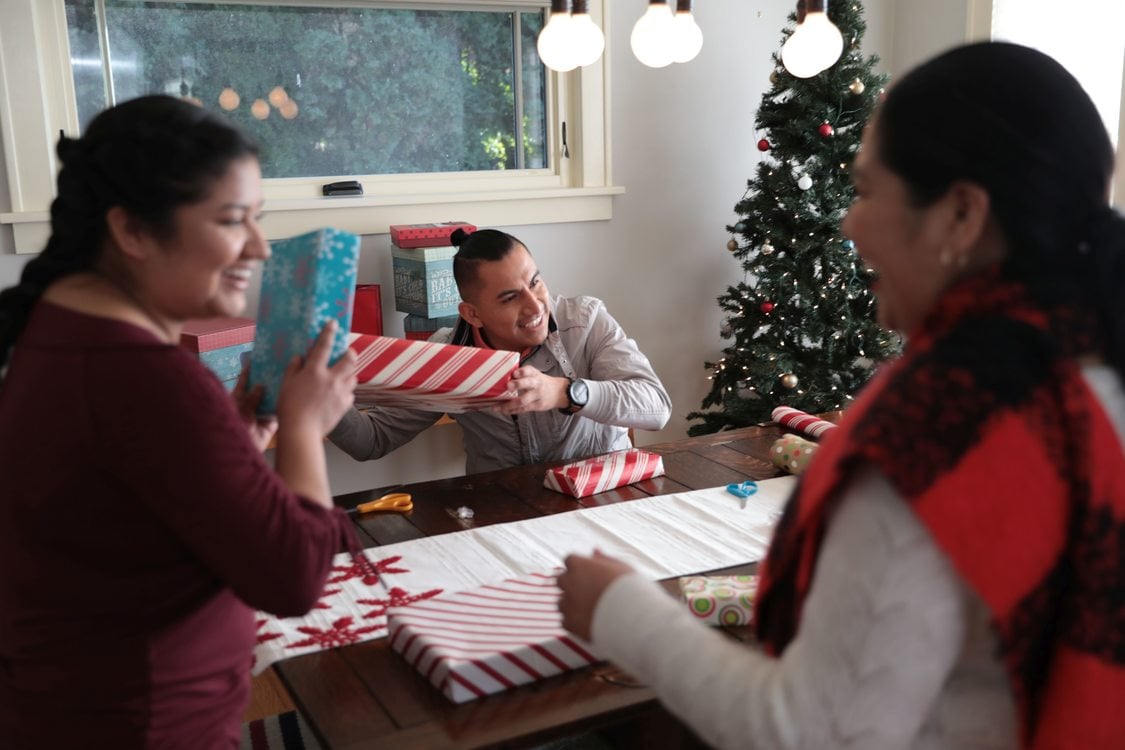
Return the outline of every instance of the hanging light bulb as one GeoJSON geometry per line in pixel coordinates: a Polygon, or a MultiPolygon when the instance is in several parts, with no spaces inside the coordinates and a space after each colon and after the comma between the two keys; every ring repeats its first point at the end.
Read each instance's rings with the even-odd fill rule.
{"type": "Polygon", "coordinates": [[[781,58],[784,65],[791,74],[799,78],[808,78],[816,75],[831,66],[838,60],[843,49],[843,39],[839,30],[827,17],[828,0],[797,0],[798,26],[781,49],[781,58]]]}
{"type": "Polygon", "coordinates": [[[578,61],[572,43],[571,30],[572,18],[569,12],[569,0],[552,0],[548,22],[540,32],[537,42],[537,50],[540,58],[545,66],[557,72],[567,72],[577,67],[578,61]]]}
{"type": "Polygon", "coordinates": [[[237,108],[240,103],[240,95],[234,90],[232,86],[228,85],[223,89],[218,98],[218,102],[221,108],[227,111],[231,111],[237,108]]]}
{"type": "Polygon", "coordinates": [[[604,50],[605,42],[604,34],[590,16],[588,10],[588,0],[573,0],[573,10],[570,27],[568,31],[572,50],[577,59],[577,66],[586,66],[594,63],[600,58],[604,50]]]}
{"type": "Polygon", "coordinates": [[[268,119],[270,112],[270,108],[268,103],[263,99],[259,98],[254,101],[251,106],[251,113],[256,119],[263,120],[268,119]]]}
{"type": "Polygon", "coordinates": [[[696,57],[701,49],[703,42],[702,31],[694,19],[691,8],[692,4],[691,0],[677,0],[677,8],[673,21],[675,29],[672,52],[673,62],[682,63],[688,62],[696,57]]]}
{"type": "Polygon", "coordinates": [[[634,26],[631,35],[630,42],[633,53],[640,62],[649,67],[660,68],[669,65],[672,61],[672,50],[675,28],[671,10],[666,0],[650,0],[648,8],[634,26]]]}

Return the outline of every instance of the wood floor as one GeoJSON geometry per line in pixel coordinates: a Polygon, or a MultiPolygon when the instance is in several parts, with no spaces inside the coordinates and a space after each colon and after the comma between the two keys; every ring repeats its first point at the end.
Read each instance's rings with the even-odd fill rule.
{"type": "Polygon", "coordinates": [[[248,722],[292,710],[295,706],[288,692],[275,671],[272,667],[253,679],[250,704],[243,719],[248,722]]]}

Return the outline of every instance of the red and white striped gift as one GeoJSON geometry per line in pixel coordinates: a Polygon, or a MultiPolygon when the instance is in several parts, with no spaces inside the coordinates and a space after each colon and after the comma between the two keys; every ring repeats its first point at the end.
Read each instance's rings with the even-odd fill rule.
{"type": "Polygon", "coordinates": [[[545,487],[579,498],[665,474],[661,455],[637,449],[628,449],[568,464],[548,470],[544,482],[545,487]]]}
{"type": "Polygon", "coordinates": [[[357,354],[357,374],[356,401],[358,405],[402,406],[451,413],[479,410],[500,403],[511,396],[505,390],[511,374],[518,366],[519,354],[514,352],[367,335],[352,336],[349,346],[357,354]]]}
{"type": "Polygon", "coordinates": [[[563,630],[557,604],[560,593],[553,575],[536,574],[461,592],[419,601],[404,607],[390,608],[387,613],[390,645],[418,670],[452,702],[461,703],[598,662],[590,646],[563,630]]]}
{"type": "Polygon", "coordinates": [[[835,424],[790,407],[780,406],[774,409],[771,414],[773,420],[786,427],[796,430],[814,438],[820,438],[826,433],[836,428],[835,424]]]}

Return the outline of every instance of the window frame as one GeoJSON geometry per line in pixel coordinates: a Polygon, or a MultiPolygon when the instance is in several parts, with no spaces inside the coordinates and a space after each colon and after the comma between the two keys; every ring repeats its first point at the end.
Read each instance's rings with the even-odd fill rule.
{"type": "MultiPolygon", "coordinates": [[[[264,180],[265,212],[263,226],[269,240],[290,236],[329,225],[358,234],[386,234],[390,224],[431,222],[464,219],[480,225],[517,225],[611,219],[613,196],[625,192],[613,184],[610,158],[609,73],[605,55],[596,63],[564,74],[548,71],[548,150],[555,168],[438,174],[346,175],[312,178],[278,178],[264,180]],[[364,184],[364,197],[321,197],[321,184],[340,179],[358,179],[364,184]],[[569,158],[563,158],[562,127],[565,122],[569,158]]],[[[75,135],[79,127],[69,50],[64,0],[5,0],[0,5],[0,127],[7,167],[11,210],[0,214],[0,223],[13,226],[16,253],[40,252],[49,234],[49,205],[55,194],[55,177],[58,167],[54,146],[60,131],[75,135]]],[[[195,2],[279,5],[320,5],[463,10],[468,7],[506,12],[549,7],[547,0],[399,0],[395,2],[367,0],[185,0],[195,2]]],[[[608,35],[609,14],[606,0],[590,0],[590,14],[608,35]]]]}

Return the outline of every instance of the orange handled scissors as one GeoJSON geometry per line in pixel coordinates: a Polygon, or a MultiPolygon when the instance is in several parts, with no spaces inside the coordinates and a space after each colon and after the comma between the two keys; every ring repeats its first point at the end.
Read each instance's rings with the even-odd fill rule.
{"type": "Polygon", "coordinates": [[[381,511],[406,513],[413,509],[412,496],[406,493],[390,493],[375,500],[359,504],[348,513],[365,513],[381,511]]]}

